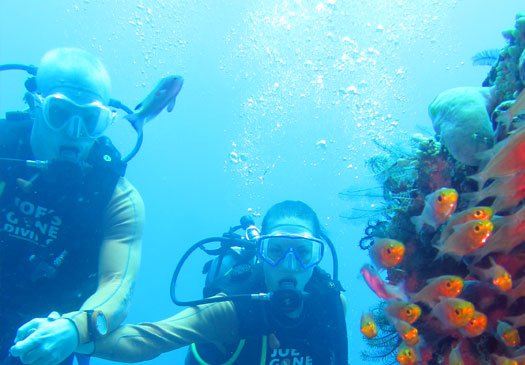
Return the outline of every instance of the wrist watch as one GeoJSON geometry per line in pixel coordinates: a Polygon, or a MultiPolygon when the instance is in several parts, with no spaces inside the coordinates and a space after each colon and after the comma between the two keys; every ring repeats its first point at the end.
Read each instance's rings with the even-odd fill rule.
{"type": "Polygon", "coordinates": [[[88,333],[90,340],[93,341],[100,337],[107,335],[109,331],[109,327],[107,319],[103,312],[99,310],[86,310],[87,317],[87,321],[88,333]]]}

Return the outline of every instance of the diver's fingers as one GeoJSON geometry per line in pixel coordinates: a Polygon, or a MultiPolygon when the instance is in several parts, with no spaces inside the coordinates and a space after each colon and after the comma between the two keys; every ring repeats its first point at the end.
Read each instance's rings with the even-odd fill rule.
{"type": "Polygon", "coordinates": [[[21,341],[25,339],[38,329],[39,325],[40,327],[41,319],[39,318],[35,318],[23,325],[17,330],[17,334],[14,340],[15,343],[21,341]]]}
{"type": "Polygon", "coordinates": [[[25,364],[31,364],[32,360],[37,359],[37,354],[35,354],[35,350],[39,349],[40,345],[38,338],[34,338],[30,334],[30,336],[23,340],[18,342],[10,348],[11,355],[15,357],[19,357],[21,362],[25,364]]]}

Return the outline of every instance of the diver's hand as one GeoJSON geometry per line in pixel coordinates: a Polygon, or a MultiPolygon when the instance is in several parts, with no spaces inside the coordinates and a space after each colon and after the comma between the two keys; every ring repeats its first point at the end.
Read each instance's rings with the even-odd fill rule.
{"type": "Polygon", "coordinates": [[[47,318],[36,318],[30,321],[19,328],[15,341],[15,345],[11,347],[10,352],[12,356],[19,357],[21,362],[25,364],[38,365],[55,365],[66,359],[75,349],[78,344],[78,333],[76,327],[70,320],[63,318],[56,312],[52,312],[47,318]]]}

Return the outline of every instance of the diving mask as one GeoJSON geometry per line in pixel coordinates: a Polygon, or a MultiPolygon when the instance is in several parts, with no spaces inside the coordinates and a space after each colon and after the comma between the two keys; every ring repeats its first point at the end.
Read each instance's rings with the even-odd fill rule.
{"type": "Polygon", "coordinates": [[[55,131],[60,131],[66,128],[72,128],[72,135],[78,138],[84,136],[95,138],[100,137],[111,122],[115,119],[116,113],[100,101],[94,101],[84,104],[79,104],[74,101],[65,95],[60,93],[54,93],[45,97],[35,94],[37,105],[41,107],[44,120],[49,127],[55,131]]]}
{"type": "Polygon", "coordinates": [[[270,235],[261,236],[258,240],[258,255],[260,259],[274,267],[276,267],[283,262],[287,263],[287,267],[293,266],[294,259],[299,263],[304,270],[308,269],[318,264],[322,259],[324,252],[324,241],[306,234],[273,233],[270,235]]]}

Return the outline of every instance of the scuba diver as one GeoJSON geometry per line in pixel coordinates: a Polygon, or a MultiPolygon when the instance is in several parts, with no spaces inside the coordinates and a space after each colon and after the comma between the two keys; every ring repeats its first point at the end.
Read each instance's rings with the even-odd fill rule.
{"type": "MultiPolygon", "coordinates": [[[[140,194],[124,176],[126,164],[137,152],[142,141],[142,130],[138,133],[137,144],[131,154],[123,159],[104,132],[116,117],[115,107],[126,110],[136,123],[151,119],[146,110],[157,113],[175,98],[182,84],[182,78],[178,77],[178,90],[170,89],[162,93],[162,99],[152,98],[135,114],[119,102],[110,98],[110,77],[101,61],[86,51],[74,48],[58,48],[45,53],[38,67],[13,64],[0,66],[0,71],[22,69],[33,75],[26,82],[28,111],[8,112],[5,119],[0,119],[0,329],[0,363],[50,365],[73,362],[73,352],[78,345],[91,342],[116,328],[125,318],[140,260],[144,218],[144,206],[140,194]]],[[[155,88],[154,92],[168,88],[166,81],[155,88]]]]}
{"type": "MultiPolygon", "coordinates": [[[[248,251],[255,247],[255,261],[250,265],[249,276],[243,276],[244,288],[237,281],[233,286],[233,294],[226,283],[217,295],[192,302],[194,305],[169,318],[155,322],[121,326],[106,336],[98,338],[94,343],[79,346],[78,352],[114,361],[129,362],[139,362],[154,358],[162,353],[190,345],[185,364],[328,364],[347,365],[348,361],[347,336],[345,318],[345,304],[340,283],[317,266],[322,260],[326,244],[333,246],[322,232],[317,215],[308,205],[300,201],[284,201],[271,207],[264,217],[260,234],[250,226],[245,241],[233,239],[248,251]]],[[[228,276],[234,266],[229,261],[226,270],[218,270],[228,276]]],[[[240,253],[238,259],[244,263],[251,262],[249,253],[244,259],[240,253]]],[[[180,268],[180,261],[172,282],[172,299],[177,272],[180,268]]],[[[206,266],[209,274],[216,261],[206,266]]],[[[221,243],[231,239],[226,237],[221,243]]]]}

